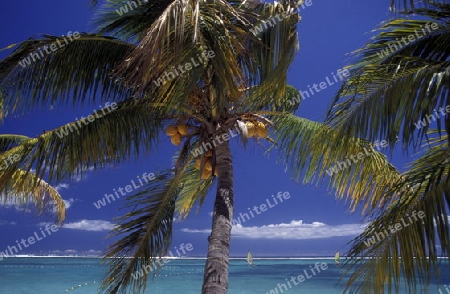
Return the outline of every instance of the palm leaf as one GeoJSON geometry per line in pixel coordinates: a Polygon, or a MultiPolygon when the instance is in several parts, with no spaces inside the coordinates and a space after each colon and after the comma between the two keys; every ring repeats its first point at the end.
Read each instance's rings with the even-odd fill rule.
{"type": "Polygon", "coordinates": [[[410,169],[404,173],[401,181],[397,185],[387,189],[386,197],[393,195],[398,195],[396,202],[386,210],[378,211],[379,215],[366,229],[363,233],[354,240],[348,256],[353,258],[348,261],[348,270],[354,271],[347,283],[347,289],[352,287],[366,293],[384,293],[385,287],[398,289],[402,275],[405,279],[409,294],[415,291],[423,292],[433,276],[439,274],[439,262],[438,257],[443,256],[448,258],[450,250],[450,230],[448,216],[448,208],[450,204],[450,191],[449,187],[450,173],[449,157],[450,149],[447,142],[448,137],[433,140],[433,146],[422,156],[410,165],[410,169]],[[398,223],[408,225],[392,234],[389,227],[398,223]],[[375,245],[367,246],[367,242],[375,237],[379,239],[383,234],[387,236],[377,241],[375,245]],[[414,211],[423,215],[419,219],[411,216],[414,211]],[[357,257],[364,256],[374,258],[363,261],[357,257]],[[411,187],[411,189],[403,189],[403,187],[411,187]]]}
{"type": "Polygon", "coordinates": [[[110,267],[109,275],[102,286],[102,290],[108,293],[128,293],[130,288],[134,294],[145,290],[149,274],[154,275],[156,271],[148,269],[158,267],[156,260],[166,255],[171,244],[172,228],[176,200],[180,191],[180,181],[183,176],[182,170],[175,174],[170,170],[163,173],[147,185],[143,191],[127,198],[127,208],[133,207],[133,211],[118,219],[119,224],[114,230],[111,236],[117,236],[123,234],[128,234],[110,246],[105,258],[110,267]],[[147,272],[144,270],[144,277],[137,279],[133,278],[133,274],[147,267],[147,272]],[[131,259],[125,258],[132,255],[131,259]]]}
{"type": "Polygon", "coordinates": [[[161,107],[157,108],[151,105],[144,99],[130,99],[108,110],[98,112],[93,114],[93,120],[82,119],[45,133],[36,138],[27,141],[3,154],[4,159],[10,156],[19,156],[19,160],[9,166],[0,178],[0,188],[4,182],[8,182],[8,178],[15,169],[20,168],[27,170],[35,167],[37,176],[42,177],[46,175],[50,181],[54,179],[58,181],[65,177],[76,175],[82,175],[84,167],[92,166],[96,169],[111,163],[117,163],[132,156],[137,156],[143,152],[149,152],[160,132],[162,122],[158,112],[161,107]]]}
{"type": "Polygon", "coordinates": [[[4,93],[4,98],[7,112],[28,110],[42,105],[46,108],[50,105],[64,105],[70,102],[74,105],[79,105],[87,100],[89,103],[98,102],[97,94],[101,94],[101,102],[122,97],[131,91],[122,88],[120,84],[111,79],[111,71],[118,62],[122,60],[134,46],[113,38],[90,34],[81,34],[78,38],[72,37],[72,41],[67,40],[66,45],[61,37],[45,35],[40,40],[30,39],[24,42],[8,57],[0,62],[0,88],[4,93]],[[47,46],[58,46],[59,49],[48,54],[41,49],[47,46]],[[31,64],[22,63],[27,59],[31,64]],[[59,48],[58,42],[65,46],[59,48]]]}
{"type": "Polygon", "coordinates": [[[35,210],[38,214],[56,214],[56,222],[60,224],[65,221],[65,204],[60,194],[50,185],[42,179],[38,178],[32,173],[23,171],[25,170],[16,169],[12,174],[7,183],[3,187],[3,195],[0,199],[4,204],[13,204],[30,208],[30,204],[32,203],[35,210]]]}
{"type": "Polygon", "coordinates": [[[148,29],[157,20],[172,1],[173,0],[143,1],[137,6],[129,4],[132,2],[125,2],[121,0],[108,0],[102,5],[98,11],[94,22],[98,27],[98,32],[101,34],[106,34],[125,40],[137,41],[143,38],[148,29]]]}
{"type": "MultiPolygon", "coordinates": [[[[352,76],[344,84],[335,99],[328,115],[328,123],[351,136],[362,137],[371,140],[382,138],[389,141],[392,147],[396,144],[397,138],[401,137],[405,148],[411,144],[417,147],[430,126],[426,118],[446,108],[449,104],[450,64],[448,60],[450,53],[450,38],[448,22],[444,19],[436,21],[438,28],[408,44],[399,48],[398,40],[412,36],[426,25],[430,25],[429,21],[400,19],[387,22],[379,28],[380,33],[376,36],[363,48],[354,52],[359,61],[349,67],[352,76]],[[425,120],[425,127],[417,127],[419,120],[425,120]]],[[[439,128],[450,130],[450,119],[441,112],[436,117],[439,128]]]]}
{"type": "Polygon", "coordinates": [[[193,163],[184,171],[184,176],[181,181],[182,183],[181,187],[176,203],[176,211],[181,218],[186,218],[196,203],[201,206],[209,191],[214,183],[214,177],[210,177],[209,179],[201,181],[199,180],[200,176],[200,171],[194,168],[193,163]]]}
{"type": "Polygon", "coordinates": [[[154,274],[157,269],[156,258],[164,256],[167,252],[171,241],[171,231],[172,223],[176,212],[182,217],[186,217],[196,202],[201,205],[213,183],[214,177],[201,181],[199,173],[192,162],[193,156],[188,153],[195,145],[188,142],[184,143],[187,148],[185,156],[182,150],[174,159],[174,164],[181,167],[163,173],[147,186],[144,190],[133,196],[129,196],[127,207],[133,207],[133,211],[118,219],[120,224],[113,232],[112,236],[128,233],[128,235],[112,245],[105,258],[115,258],[107,261],[111,266],[109,275],[102,288],[109,293],[126,293],[128,288],[133,289],[133,293],[137,293],[146,287],[148,277],[150,273],[145,272],[144,277],[137,280],[132,278],[134,273],[146,267],[151,268],[154,274]],[[133,255],[132,261],[128,261],[123,257],[133,255]]]}
{"type": "MultiPolygon", "coordinates": [[[[259,89],[254,91],[250,91],[250,93],[242,99],[242,103],[236,104],[236,112],[241,113],[245,113],[249,112],[254,113],[266,113],[277,112],[284,113],[288,112],[293,114],[300,106],[303,98],[299,90],[292,86],[286,84],[284,94],[276,99],[272,96],[265,95],[264,92],[259,91],[259,89]]],[[[267,117],[270,119],[270,115],[267,117]]]]}
{"type": "MultiPolygon", "coordinates": [[[[175,91],[170,91],[179,84],[181,85],[183,79],[196,82],[200,77],[210,79],[203,82],[209,84],[220,85],[215,87],[218,92],[217,97],[239,97],[236,85],[236,81],[242,80],[242,74],[235,56],[249,59],[249,55],[242,42],[246,39],[251,22],[247,19],[254,14],[247,11],[233,8],[227,1],[216,1],[212,3],[176,0],[172,2],[152,25],[137,47],[126,60],[118,68],[118,74],[123,77],[129,84],[140,87],[141,91],[157,90],[161,99],[166,99],[175,91]],[[168,82],[162,87],[153,85],[153,81],[157,81],[160,76],[168,70],[184,64],[194,58],[205,50],[210,50],[216,54],[214,58],[201,62],[202,66],[193,67],[189,72],[168,82]],[[205,66],[211,67],[208,78],[207,76],[205,66]],[[136,72],[136,68],[142,69],[136,72]],[[217,38],[218,32],[221,37],[217,38]]],[[[191,89],[184,87],[185,91],[191,89]]],[[[217,105],[222,105],[219,100],[217,105]]]]}
{"type": "Polygon", "coordinates": [[[422,0],[418,1],[412,0],[391,0],[390,5],[390,10],[395,12],[399,11],[401,13],[415,13],[418,9],[432,5],[446,4],[450,4],[450,1],[446,0],[422,0]]]}
{"type": "Polygon", "coordinates": [[[4,134],[0,135],[0,153],[4,152],[25,142],[31,139],[32,138],[27,137],[27,136],[11,134],[4,134]]]}
{"type": "Polygon", "coordinates": [[[349,200],[351,209],[355,210],[359,204],[363,204],[363,212],[369,213],[378,207],[384,205],[389,205],[394,199],[385,198],[384,193],[386,189],[399,181],[401,177],[400,173],[388,162],[387,157],[375,150],[370,142],[345,136],[323,124],[310,121],[291,114],[274,114],[272,119],[275,125],[273,137],[275,141],[274,149],[278,150],[281,163],[286,165],[295,180],[299,180],[304,169],[304,182],[310,182],[320,185],[329,176],[328,185],[336,190],[337,197],[349,200]],[[342,168],[330,173],[330,169],[338,167],[342,168]]]}
{"type": "Polygon", "coordinates": [[[254,111],[260,109],[264,106],[273,104],[273,102],[278,105],[282,103],[282,99],[285,95],[288,68],[293,61],[295,55],[298,51],[299,47],[296,29],[297,24],[300,18],[293,5],[283,5],[279,4],[271,5],[263,4],[265,5],[258,5],[255,9],[256,14],[260,16],[257,22],[253,24],[252,33],[258,31],[258,28],[263,30],[255,36],[256,40],[251,41],[249,47],[249,51],[253,53],[253,57],[250,63],[243,64],[243,70],[248,76],[248,82],[247,83],[249,95],[245,97],[245,104],[254,111]],[[261,25],[264,23],[274,24],[275,25],[261,25]],[[282,16],[289,13],[287,17],[282,16]]]}

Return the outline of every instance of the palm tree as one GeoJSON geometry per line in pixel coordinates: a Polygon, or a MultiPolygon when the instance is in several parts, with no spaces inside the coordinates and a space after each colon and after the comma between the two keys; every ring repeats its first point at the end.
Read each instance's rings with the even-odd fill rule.
{"type": "MultiPolygon", "coordinates": [[[[128,198],[127,204],[134,209],[119,219],[112,235],[123,237],[110,247],[104,259],[110,264],[110,271],[101,288],[108,293],[125,293],[131,289],[136,294],[146,288],[149,271],[140,279],[132,279],[134,272],[154,266],[159,258],[167,254],[172,238],[172,224],[174,217],[186,217],[196,204],[201,206],[207,194],[216,184],[216,195],[202,293],[226,293],[228,285],[228,267],[234,199],[232,158],[229,143],[230,132],[239,133],[244,146],[255,141],[278,151],[282,163],[289,167],[295,179],[299,180],[305,168],[305,181],[321,183],[328,179],[325,170],[348,155],[371,149],[372,155],[350,166],[347,173],[338,173],[329,178],[329,186],[336,188],[338,197],[350,199],[353,209],[364,201],[367,209],[379,201],[367,195],[370,190],[399,181],[399,174],[381,153],[375,152],[370,142],[340,135],[325,125],[297,117],[293,114],[301,102],[299,91],[286,85],[287,70],[298,49],[296,27],[300,16],[295,12],[296,4],[245,5],[240,1],[154,1],[135,7],[129,13],[120,15],[114,11],[123,6],[123,1],[110,0],[103,7],[98,19],[100,26],[98,34],[82,34],[58,50],[35,60],[24,68],[17,63],[44,46],[57,43],[57,37],[48,35],[21,43],[11,55],[0,63],[0,89],[6,93],[5,107],[9,113],[19,113],[51,104],[55,107],[72,102],[73,106],[111,101],[117,104],[92,120],[79,120],[45,133],[8,151],[21,156],[16,166],[8,169],[9,174],[18,166],[35,166],[37,175],[45,175],[51,180],[58,181],[68,176],[82,173],[84,166],[102,167],[107,164],[118,164],[122,161],[152,151],[163,130],[172,135],[170,140],[181,147],[174,158],[174,166],[160,174],[137,194],[128,198]],[[268,19],[280,20],[258,33],[252,33],[253,27],[268,19]],[[180,74],[176,69],[189,63],[191,67],[180,74]],[[342,148],[343,142],[353,142],[346,148],[342,148]]],[[[0,183],[6,174],[0,174],[0,183]]]]}
{"type": "Polygon", "coordinates": [[[376,35],[362,48],[355,52],[356,62],[348,67],[352,76],[342,87],[336,97],[328,116],[328,122],[339,132],[369,140],[379,137],[386,138],[393,148],[399,140],[403,150],[408,153],[412,150],[420,153],[420,157],[410,164],[398,183],[389,187],[380,187],[380,199],[391,197],[391,203],[382,203],[366,213],[373,221],[360,236],[354,240],[348,256],[355,258],[348,263],[354,270],[347,284],[347,289],[355,287],[365,293],[384,293],[385,288],[399,290],[401,275],[405,277],[409,293],[427,286],[432,276],[439,273],[439,256],[449,260],[450,244],[449,214],[450,198],[450,164],[448,159],[450,152],[450,105],[450,6],[448,1],[427,1],[416,7],[405,6],[405,15],[416,15],[418,19],[410,18],[392,19],[381,24],[376,35]],[[388,228],[389,233],[375,244],[367,243],[378,232],[386,233],[386,228],[405,221],[408,226],[393,232],[388,228]],[[375,257],[363,262],[358,256],[375,257]],[[423,213],[422,218],[412,217],[419,212],[423,213]],[[430,124],[437,124],[435,130],[430,124]],[[414,221],[409,225],[411,217],[414,221]]]}

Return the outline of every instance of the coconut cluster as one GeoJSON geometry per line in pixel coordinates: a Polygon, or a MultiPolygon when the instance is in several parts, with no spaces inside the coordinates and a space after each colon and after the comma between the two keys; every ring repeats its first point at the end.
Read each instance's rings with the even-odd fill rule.
{"type": "MultiPolygon", "coordinates": [[[[204,153],[205,159],[204,168],[202,172],[201,173],[201,179],[207,179],[213,175],[214,174],[216,177],[218,174],[218,169],[216,166],[213,173],[212,168],[212,150],[209,150],[205,155],[204,153]]],[[[198,156],[195,160],[195,167],[196,169],[200,169],[201,165],[201,156],[198,156]]]]}
{"type": "Polygon", "coordinates": [[[183,124],[179,124],[181,125],[171,125],[167,127],[165,131],[167,135],[171,138],[171,143],[175,145],[176,146],[180,145],[182,138],[183,137],[187,135],[189,129],[187,125],[183,124]]]}
{"type": "Polygon", "coordinates": [[[248,133],[248,137],[252,137],[255,136],[263,138],[267,137],[268,133],[268,130],[264,123],[263,123],[259,121],[255,121],[253,122],[247,121],[246,124],[248,133]]]}

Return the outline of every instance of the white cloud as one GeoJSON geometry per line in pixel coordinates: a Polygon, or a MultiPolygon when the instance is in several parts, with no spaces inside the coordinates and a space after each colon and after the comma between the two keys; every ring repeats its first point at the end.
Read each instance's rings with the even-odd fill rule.
{"type": "Polygon", "coordinates": [[[63,199],[63,201],[67,210],[68,209],[71,207],[72,203],[73,203],[76,201],[72,198],[71,198],[67,200],[63,199]]]}
{"type": "Polygon", "coordinates": [[[91,172],[94,170],[94,166],[88,166],[90,167],[86,167],[78,168],[77,173],[71,177],[71,181],[72,180],[76,182],[79,182],[83,180],[84,179],[88,178],[89,172],[91,172]]]}
{"type": "MultiPolygon", "coordinates": [[[[0,207],[3,206],[6,208],[13,208],[18,211],[30,213],[31,209],[34,205],[34,201],[32,199],[27,203],[23,203],[21,202],[22,196],[13,195],[9,195],[7,199],[6,200],[4,194],[0,194],[0,207]]],[[[71,198],[69,199],[62,199],[65,205],[67,211],[70,208],[75,201],[75,199],[71,198]]],[[[56,205],[54,201],[50,200],[52,202],[48,203],[52,206],[48,207],[54,212],[52,213],[57,213],[57,209],[56,205]]]]}
{"type": "Polygon", "coordinates": [[[7,225],[16,225],[17,223],[13,221],[0,220],[0,226],[7,225]]]}
{"type": "Polygon", "coordinates": [[[95,255],[99,255],[103,252],[101,250],[97,250],[91,249],[85,252],[86,254],[95,255]]]}
{"type": "Polygon", "coordinates": [[[72,249],[68,249],[63,252],[69,254],[73,254],[77,253],[77,250],[72,249]]]}
{"type": "Polygon", "coordinates": [[[58,184],[55,188],[56,191],[60,192],[61,189],[68,189],[70,185],[65,183],[60,183],[62,184],[58,184]]]}
{"type": "Polygon", "coordinates": [[[6,208],[13,208],[18,211],[25,212],[31,212],[31,209],[28,207],[31,207],[31,203],[28,203],[24,204],[19,201],[19,196],[13,195],[9,195],[7,199],[6,200],[4,194],[0,194],[0,206],[4,206],[6,208]]]}
{"type": "MultiPolygon", "coordinates": [[[[321,222],[305,223],[301,220],[297,221],[294,220],[289,223],[273,224],[258,226],[252,226],[246,227],[239,224],[232,227],[232,236],[237,238],[254,239],[282,239],[297,240],[318,239],[335,237],[352,236],[360,234],[366,226],[366,224],[354,224],[328,225],[321,222]]],[[[194,230],[185,228],[181,231],[189,233],[210,233],[210,229],[194,230]]]]}
{"type": "Polygon", "coordinates": [[[88,231],[92,231],[96,232],[103,231],[109,231],[113,228],[113,224],[111,222],[103,220],[88,220],[84,219],[77,222],[67,223],[63,225],[63,228],[70,229],[88,231]]]}
{"type": "Polygon", "coordinates": [[[47,253],[58,256],[97,256],[95,257],[102,256],[102,255],[103,252],[100,250],[96,250],[92,249],[85,251],[83,249],[83,251],[72,249],[67,249],[65,250],[62,249],[58,250],[52,250],[47,253]]]}

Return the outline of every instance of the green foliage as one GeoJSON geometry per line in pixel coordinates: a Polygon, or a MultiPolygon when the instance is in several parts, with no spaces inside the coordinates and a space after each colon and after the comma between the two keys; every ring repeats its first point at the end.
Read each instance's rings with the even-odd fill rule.
{"type": "MultiPolygon", "coordinates": [[[[450,204],[449,190],[449,147],[450,117],[440,111],[449,105],[450,66],[449,62],[450,52],[450,5],[434,3],[423,6],[411,10],[420,16],[421,20],[409,19],[394,19],[383,23],[369,43],[355,52],[356,62],[348,67],[352,75],[340,90],[329,112],[328,121],[339,133],[373,140],[381,137],[388,140],[392,149],[399,140],[405,152],[411,147],[421,151],[421,156],[412,163],[400,177],[378,187],[379,199],[371,213],[364,216],[372,222],[359,237],[354,239],[350,250],[347,270],[354,270],[346,284],[348,289],[365,293],[383,293],[387,291],[397,291],[403,284],[401,277],[405,277],[405,285],[409,292],[424,291],[433,275],[439,275],[438,256],[448,260],[450,231],[448,221],[448,212],[450,204]],[[403,229],[398,230],[374,244],[366,244],[376,233],[389,231],[388,227],[407,219],[415,211],[424,213],[424,218],[403,229]],[[436,29],[430,30],[425,34],[422,29],[433,24],[436,29]],[[425,126],[417,127],[419,119],[425,121],[425,126]],[[427,121],[426,117],[432,115],[436,120],[427,121]],[[399,43],[401,39],[408,40],[407,44],[399,43]],[[371,258],[367,260],[360,260],[361,256],[371,258]]],[[[343,142],[342,147],[346,148],[349,143],[343,142]]],[[[413,4],[405,0],[404,5],[413,4]]]]}

